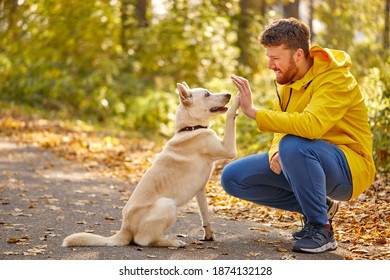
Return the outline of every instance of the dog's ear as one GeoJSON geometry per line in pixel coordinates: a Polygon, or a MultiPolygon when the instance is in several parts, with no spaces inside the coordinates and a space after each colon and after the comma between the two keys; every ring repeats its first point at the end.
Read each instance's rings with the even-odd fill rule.
{"type": "Polygon", "coordinates": [[[187,106],[191,104],[192,102],[192,96],[187,87],[181,83],[177,83],[177,86],[179,94],[180,100],[182,104],[187,106]]]}
{"type": "Polygon", "coordinates": [[[184,81],[183,80],[182,85],[188,89],[190,89],[190,88],[186,82],[184,81]]]}

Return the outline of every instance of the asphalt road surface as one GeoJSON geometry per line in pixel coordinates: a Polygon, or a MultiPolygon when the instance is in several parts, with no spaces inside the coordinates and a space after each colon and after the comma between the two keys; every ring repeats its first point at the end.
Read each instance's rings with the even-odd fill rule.
{"type": "Polygon", "coordinates": [[[293,241],[290,231],[285,231],[258,223],[246,221],[227,220],[212,212],[212,225],[217,239],[212,242],[200,241],[203,231],[194,201],[180,209],[176,223],[167,235],[181,239],[188,244],[185,248],[146,248],[133,245],[122,247],[99,247],[65,248],[61,246],[63,238],[72,233],[84,231],[109,236],[121,227],[121,210],[134,187],[125,182],[86,170],[82,165],[59,158],[48,150],[24,144],[19,144],[7,138],[0,138],[0,260],[208,260],[341,260],[349,256],[349,252],[339,247],[337,250],[320,254],[302,254],[291,251],[293,241]]]}

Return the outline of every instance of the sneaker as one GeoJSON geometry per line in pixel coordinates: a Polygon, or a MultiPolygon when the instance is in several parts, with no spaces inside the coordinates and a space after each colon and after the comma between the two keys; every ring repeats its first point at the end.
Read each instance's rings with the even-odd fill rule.
{"type": "Polygon", "coordinates": [[[327,197],[326,201],[328,208],[327,214],[328,216],[328,220],[332,220],[336,213],[337,213],[339,206],[339,201],[333,200],[331,198],[327,197]]]}
{"type": "Polygon", "coordinates": [[[338,244],[334,237],[334,233],[331,224],[322,225],[312,224],[307,224],[307,231],[304,237],[295,242],[293,246],[293,251],[297,252],[314,253],[321,253],[329,250],[333,250],[337,249],[338,244]]]}
{"type": "Polygon", "coordinates": [[[297,240],[301,239],[306,233],[308,230],[308,226],[307,219],[304,215],[302,220],[302,218],[301,217],[302,229],[298,231],[294,231],[292,234],[293,238],[297,240]]]}
{"type": "MultiPolygon", "coordinates": [[[[339,206],[339,202],[331,199],[328,196],[326,201],[328,208],[327,215],[328,213],[328,219],[330,222],[330,224],[332,220],[338,210],[339,206]]],[[[292,235],[294,239],[298,240],[304,236],[308,229],[307,228],[307,220],[305,216],[303,218],[303,225],[301,230],[293,232],[292,235]]]]}

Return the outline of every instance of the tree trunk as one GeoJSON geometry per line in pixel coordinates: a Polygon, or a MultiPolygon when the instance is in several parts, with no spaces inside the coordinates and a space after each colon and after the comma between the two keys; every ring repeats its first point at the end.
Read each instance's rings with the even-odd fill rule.
{"type": "Polygon", "coordinates": [[[262,16],[263,19],[265,16],[267,5],[267,1],[265,0],[257,1],[259,0],[240,0],[239,4],[241,12],[239,16],[238,30],[237,35],[237,45],[240,50],[240,55],[239,59],[240,65],[245,68],[249,67],[251,69],[256,71],[258,67],[257,63],[258,59],[256,54],[250,52],[251,48],[252,40],[253,36],[258,36],[258,34],[253,34],[253,32],[250,25],[253,20],[253,17],[255,13],[263,15],[262,16]]]}
{"type": "Polygon", "coordinates": [[[384,35],[383,44],[384,50],[387,55],[390,55],[390,50],[389,52],[390,46],[390,0],[386,0],[385,7],[385,18],[384,35]]]}
{"type": "Polygon", "coordinates": [[[17,6],[17,1],[13,0],[0,0],[0,24],[5,25],[7,26],[7,30],[11,30],[14,28],[15,24],[15,17],[17,6]]]}
{"type": "Polygon", "coordinates": [[[298,19],[300,18],[299,13],[299,8],[300,0],[290,0],[285,4],[283,6],[283,16],[286,18],[293,17],[298,19]]]}
{"type": "Polygon", "coordinates": [[[127,41],[126,30],[128,29],[129,25],[129,17],[128,13],[129,7],[131,4],[131,0],[122,0],[121,2],[121,6],[120,10],[121,14],[121,37],[120,39],[121,45],[123,49],[127,49],[127,41]]]}
{"type": "Polygon", "coordinates": [[[311,32],[311,36],[310,40],[312,43],[315,39],[315,34],[313,28],[314,11],[314,0],[309,0],[309,27],[311,32]]]}
{"type": "Polygon", "coordinates": [[[127,49],[128,41],[130,39],[131,31],[133,31],[137,28],[143,28],[149,26],[149,22],[147,14],[148,9],[150,0],[122,0],[121,3],[121,36],[120,40],[123,49],[127,49]]]}
{"type": "Polygon", "coordinates": [[[147,18],[147,9],[149,4],[148,2],[150,1],[146,0],[138,0],[136,3],[135,11],[135,15],[137,22],[138,27],[142,27],[141,28],[149,26],[149,22],[147,18]]]}

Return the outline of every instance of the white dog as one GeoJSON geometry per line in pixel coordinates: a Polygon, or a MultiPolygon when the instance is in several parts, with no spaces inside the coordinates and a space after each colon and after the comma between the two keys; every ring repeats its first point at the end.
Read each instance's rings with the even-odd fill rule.
{"type": "Polygon", "coordinates": [[[173,138],[169,140],[163,150],[156,158],[153,164],[145,173],[122,211],[123,220],[120,231],[110,237],[105,237],[88,233],[76,233],[65,238],[62,245],[66,247],[77,246],[123,246],[133,243],[143,246],[185,247],[186,243],[180,240],[162,238],[164,233],[173,225],[177,217],[177,208],[183,205],[196,196],[204,229],[204,240],[214,240],[214,235],[211,228],[205,191],[205,187],[212,173],[215,161],[221,159],[233,159],[236,155],[236,134],[235,121],[236,113],[240,105],[239,95],[237,95],[229,109],[224,106],[229,102],[231,95],[223,93],[219,94],[211,94],[207,89],[199,88],[190,89],[185,82],[177,84],[180,100],[176,115],[175,134],[173,138]],[[215,132],[209,128],[209,118],[227,111],[225,135],[222,141],[217,137],[215,132]]]}

